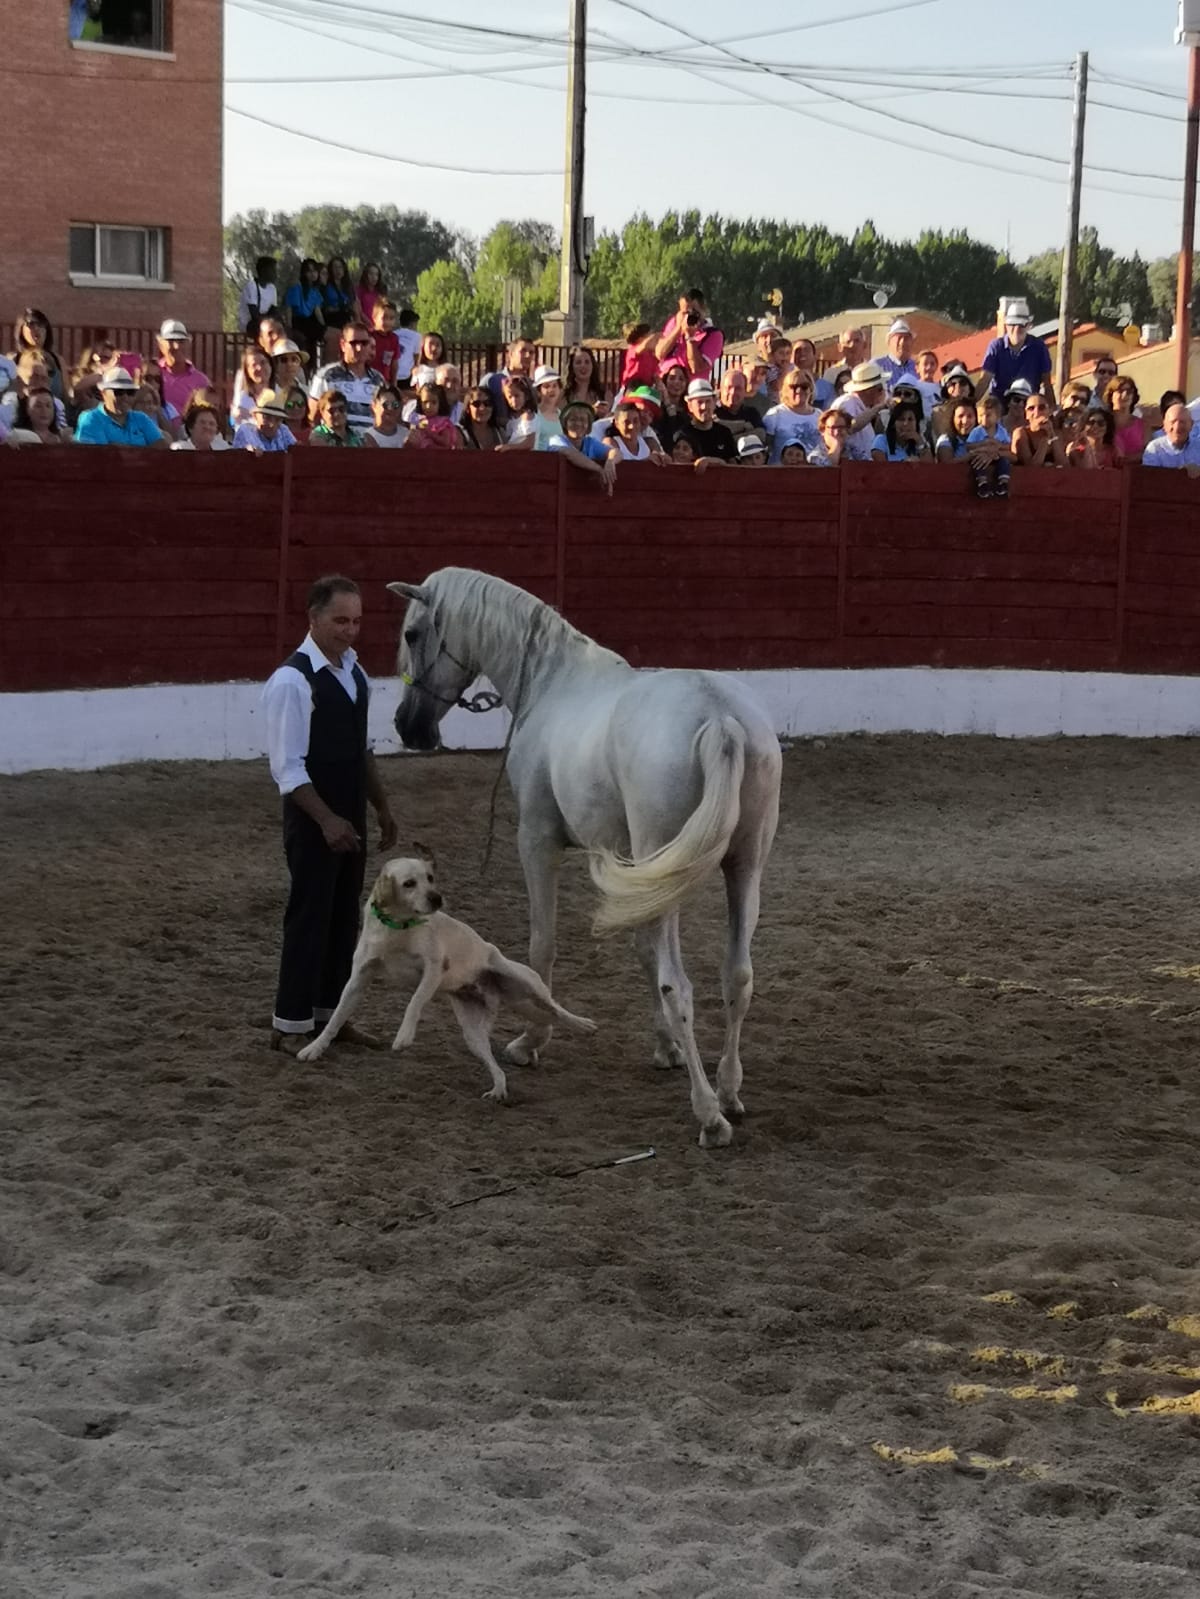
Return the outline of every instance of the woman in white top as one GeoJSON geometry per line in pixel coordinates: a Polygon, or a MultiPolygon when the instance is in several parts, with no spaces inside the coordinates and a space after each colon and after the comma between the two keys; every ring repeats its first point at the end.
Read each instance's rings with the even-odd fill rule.
{"type": "Polygon", "coordinates": [[[614,411],[612,425],[605,437],[610,462],[652,460],[657,464],[662,464],[665,458],[661,451],[652,450],[643,435],[643,414],[636,404],[621,402],[614,411]]]}
{"type": "Polygon", "coordinates": [[[402,448],[408,439],[410,430],[400,419],[403,403],[399,390],[395,385],[389,384],[378,389],[372,400],[374,424],[364,431],[362,437],[364,446],[388,449],[402,448]]]}
{"type": "Polygon", "coordinates": [[[243,353],[235,384],[230,414],[230,423],[235,430],[241,423],[252,421],[256,401],[261,392],[271,387],[273,382],[272,359],[258,344],[247,345],[243,353]]]}
{"type": "Polygon", "coordinates": [[[59,423],[53,394],[48,386],[26,391],[18,397],[13,427],[3,442],[16,449],[25,445],[50,445],[69,444],[74,442],[70,429],[59,423]]]}
{"type": "Polygon", "coordinates": [[[170,446],[173,451],[214,452],[229,450],[231,445],[221,436],[219,414],[213,406],[197,403],[188,407],[183,419],[184,438],[170,446]]]}
{"type": "Polygon", "coordinates": [[[793,367],[783,377],[780,387],[780,402],[768,409],[763,419],[763,426],[771,445],[770,464],[779,464],[783,448],[790,444],[799,443],[803,448],[805,455],[818,448],[820,443],[818,424],[819,414],[812,404],[816,381],[810,374],[793,367]]]}

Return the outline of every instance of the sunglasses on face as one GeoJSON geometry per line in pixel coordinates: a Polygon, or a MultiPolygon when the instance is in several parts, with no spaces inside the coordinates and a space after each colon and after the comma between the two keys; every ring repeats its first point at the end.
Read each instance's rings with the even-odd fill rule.
{"type": "Polygon", "coordinates": [[[349,340],[345,342],[349,348],[365,348],[373,341],[367,340],[349,340]]]}
{"type": "Polygon", "coordinates": [[[392,399],[388,399],[380,402],[380,408],[384,411],[396,411],[401,408],[400,403],[392,399]]]}
{"type": "Polygon", "coordinates": [[[475,398],[468,402],[471,408],[492,408],[492,400],[480,398],[475,398]]]}

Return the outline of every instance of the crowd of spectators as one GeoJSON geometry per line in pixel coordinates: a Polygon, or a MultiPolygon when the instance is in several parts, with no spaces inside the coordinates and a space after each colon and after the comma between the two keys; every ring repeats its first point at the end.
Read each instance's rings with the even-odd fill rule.
{"type": "Polygon", "coordinates": [[[562,372],[539,362],[533,341],[518,337],[508,346],[503,366],[468,388],[438,332],[419,330],[416,312],[391,300],[378,264],[366,262],[355,284],[344,260],[302,261],[296,281],[279,298],[274,259],[262,257],[241,293],[237,317],[246,339],[230,396],[193,362],[190,331],[176,318],[162,322],[152,357],[102,341],[87,347],[71,370],[55,350],[53,328],[43,312],[28,308],[16,324],[15,349],[0,360],[0,441],[12,447],[100,444],[211,452],[234,449],[277,454],[297,447],[556,452],[611,493],[619,464],[637,460],[702,472],[714,467],[838,467],[842,461],[966,463],[979,498],[1006,498],[1013,468],[1112,469],[1128,461],[1200,471],[1200,440],[1184,396],[1171,392],[1144,409],[1135,383],[1106,355],[1096,362],[1092,382],[1072,381],[1056,397],[1047,346],[1032,334],[1028,304],[1010,301],[1003,334],[989,345],[978,380],[958,364],[940,371],[935,351],[914,351],[913,329],[900,317],[889,328],[887,354],[871,359],[862,328],[843,332],[835,365],[821,373],[811,340],[791,340],[770,320],[758,324],[753,356],[731,359],[699,289],[686,291],[661,329],[641,321],[627,326],[620,382],[609,392],[594,351],[579,345],[567,353],[562,372]]]}

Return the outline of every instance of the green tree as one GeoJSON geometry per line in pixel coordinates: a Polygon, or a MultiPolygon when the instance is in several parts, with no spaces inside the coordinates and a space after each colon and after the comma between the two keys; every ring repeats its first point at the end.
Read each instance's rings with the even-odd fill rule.
{"type": "Polygon", "coordinates": [[[440,331],[449,340],[471,340],[497,337],[496,321],[489,308],[481,304],[475,295],[470,277],[461,263],[444,259],[426,269],[418,277],[414,303],[423,329],[440,331]]]}

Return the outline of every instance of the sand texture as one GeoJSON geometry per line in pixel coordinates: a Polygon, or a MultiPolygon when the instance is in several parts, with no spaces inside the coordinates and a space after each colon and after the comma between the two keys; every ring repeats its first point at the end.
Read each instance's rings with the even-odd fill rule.
{"type": "MultiPolygon", "coordinates": [[[[729,1151],[700,1151],[682,1072],[655,1071],[644,984],[627,941],[593,943],[583,867],[566,869],[556,992],[602,1025],[596,1040],[557,1039],[539,1068],[510,1071],[511,1105],[482,1103],[486,1079],[439,1002],[406,1057],[335,1047],[319,1066],[301,1067],[266,1050],[285,875],[266,765],[174,765],[0,779],[3,1112],[0,1116],[0,1593],[7,1599],[158,1599],[367,1596],[371,1599],[730,1599],[791,1594],[829,1599],[1193,1599],[1200,1594],[1200,911],[1197,907],[1200,748],[1195,743],[938,741],[912,738],[800,745],[785,756],[785,807],[755,948],[757,990],[744,1045],[746,1116],[729,1151]],[[568,1175],[574,1168],[653,1146],[655,1160],[568,1175]]],[[[451,908],[514,955],[525,950],[525,907],[505,790],[490,874],[477,872],[496,757],[451,756],[382,763],[402,834],[436,847],[451,908]]],[[[715,884],[685,922],[684,939],[709,1069],[719,1049],[722,898],[715,884]]],[[[362,1019],[391,1036],[406,996],[376,987],[362,1019]]]]}

